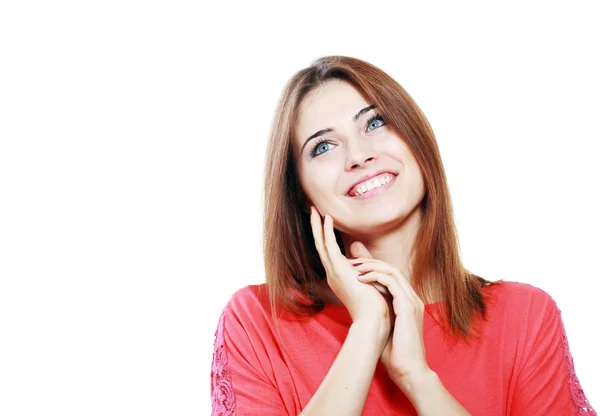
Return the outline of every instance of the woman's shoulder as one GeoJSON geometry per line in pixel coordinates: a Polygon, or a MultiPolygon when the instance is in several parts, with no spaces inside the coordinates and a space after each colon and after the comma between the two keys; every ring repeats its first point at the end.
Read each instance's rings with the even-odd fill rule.
{"type": "Polygon", "coordinates": [[[490,298],[494,300],[499,300],[501,304],[506,306],[527,305],[535,304],[538,305],[542,305],[549,302],[553,302],[552,296],[545,290],[537,286],[527,283],[507,280],[503,280],[500,284],[488,286],[484,293],[490,298]]]}
{"type": "Polygon", "coordinates": [[[224,312],[227,312],[242,316],[256,316],[258,314],[266,313],[270,308],[267,287],[265,283],[261,284],[254,284],[245,286],[238,289],[231,295],[224,308],[224,312]]]}
{"type": "Polygon", "coordinates": [[[231,296],[223,308],[220,315],[216,333],[217,340],[221,337],[227,338],[229,342],[245,344],[254,340],[261,339],[271,333],[271,323],[270,313],[268,310],[268,303],[264,301],[266,293],[266,285],[249,285],[236,290],[231,296]]]}
{"type": "Polygon", "coordinates": [[[503,280],[500,284],[487,286],[484,290],[484,296],[491,315],[497,317],[496,322],[501,325],[505,325],[512,322],[515,328],[519,327],[523,328],[530,327],[534,323],[540,323],[546,320],[551,319],[560,311],[553,297],[545,290],[537,286],[527,283],[503,280]]]}

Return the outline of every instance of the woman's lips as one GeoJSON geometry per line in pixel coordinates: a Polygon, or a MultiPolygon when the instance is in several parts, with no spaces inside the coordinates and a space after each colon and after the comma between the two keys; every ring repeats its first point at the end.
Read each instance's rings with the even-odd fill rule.
{"type": "Polygon", "coordinates": [[[385,184],[372,189],[367,191],[361,195],[358,196],[348,195],[351,198],[359,200],[363,200],[368,199],[377,195],[385,191],[392,186],[395,182],[397,178],[397,175],[393,175],[393,177],[390,181],[385,184]]]}

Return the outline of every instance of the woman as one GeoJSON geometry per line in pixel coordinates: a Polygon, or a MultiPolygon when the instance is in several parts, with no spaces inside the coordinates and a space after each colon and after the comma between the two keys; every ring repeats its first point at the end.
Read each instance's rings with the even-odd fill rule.
{"type": "Polygon", "coordinates": [[[558,307],[546,292],[528,284],[506,281],[492,282],[468,272],[461,264],[448,186],[436,141],[427,119],[406,91],[385,72],[361,60],[340,56],[319,58],[309,67],[298,72],[287,85],[278,104],[268,148],[266,166],[264,232],[266,284],[248,286],[236,292],[226,306],[218,324],[211,376],[214,415],[505,415],[561,415],[585,413],[595,415],[578,383],[558,307]]]}

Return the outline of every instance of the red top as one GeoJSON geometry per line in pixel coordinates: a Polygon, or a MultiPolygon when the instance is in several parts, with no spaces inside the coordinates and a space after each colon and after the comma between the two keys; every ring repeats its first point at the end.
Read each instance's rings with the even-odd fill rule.
{"type": "MultiPolygon", "coordinates": [[[[576,376],[559,308],[545,291],[525,283],[505,281],[499,285],[484,286],[483,292],[489,314],[479,329],[483,337],[469,345],[461,341],[452,346],[443,335],[441,328],[429,313],[443,303],[425,304],[424,325],[424,341],[428,365],[436,373],[449,393],[473,415],[597,415],[588,402],[576,376]]],[[[341,305],[326,305],[324,310],[303,322],[285,311],[279,325],[283,345],[278,339],[272,322],[265,284],[248,286],[237,291],[225,307],[217,327],[211,377],[212,415],[252,415],[269,416],[298,415],[310,400],[329,370],[343,344],[352,321],[347,309],[341,305]]],[[[390,379],[382,365],[378,363],[362,414],[366,416],[399,415],[417,415],[410,401],[390,379]]]]}

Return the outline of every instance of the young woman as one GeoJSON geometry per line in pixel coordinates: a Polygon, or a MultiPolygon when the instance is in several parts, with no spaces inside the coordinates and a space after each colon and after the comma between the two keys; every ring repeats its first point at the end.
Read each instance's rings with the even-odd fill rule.
{"type": "Polygon", "coordinates": [[[524,283],[505,281],[492,282],[468,272],[461,264],[449,191],[435,136],[423,113],[405,90],[382,70],[361,60],[340,56],[323,57],[293,76],[278,103],[267,152],[265,189],[264,240],[266,283],[239,289],[227,304],[218,323],[211,375],[213,415],[373,415],[562,415],[581,414],[596,415],[579,386],[558,306],[545,291],[524,283]]]}

